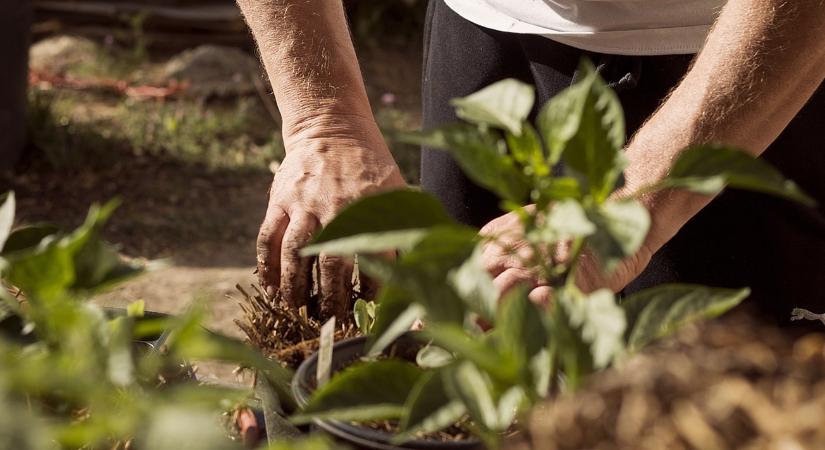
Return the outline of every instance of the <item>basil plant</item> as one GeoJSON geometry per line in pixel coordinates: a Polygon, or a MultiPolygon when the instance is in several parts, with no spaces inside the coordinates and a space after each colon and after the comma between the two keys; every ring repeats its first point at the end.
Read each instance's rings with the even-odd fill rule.
{"type": "MultiPolygon", "coordinates": [[[[664,285],[619,300],[609,289],[584,294],[573,281],[584,248],[589,250],[607,272],[641,248],[652,220],[637,198],[614,199],[610,196],[623,182],[625,131],[623,111],[616,95],[589,64],[583,62],[580,80],[541,107],[535,125],[527,121],[534,104],[534,88],[515,80],[504,80],[453,103],[462,122],[402,138],[449,151],[471,180],[499,195],[505,209],[519,213],[526,242],[536,255],[548,255],[547,249],[566,242],[572,250],[566,261],[534,257],[524,263],[553,288],[552,306],[544,308],[529,302],[526,289],[516,289],[501,299],[480,261],[480,248],[492,238],[479,237],[477,230],[454,222],[434,197],[412,189],[388,192],[362,199],[341,212],[304,250],[304,254],[358,255],[359,268],[383,283],[377,316],[372,325],[367,357],[341,372],[316,391],[308,406],[293,420],[332,419],[352,421],[396,420],[399,425],[398,442],[464,422],[489,446],[493,446],[530,408],[549,393],[578,388],[589,374],[608,367],[689,321],[723,313],[748,297],[749,289],[733,290],[690,285],[664,285]],[[426,325],[419,335],[423,347],[416,362],[376,357],[420,318],[426,325]],[[370,255],[397,249],[399,255],[394,262],[370,255]]],[[[766,192],[809,204],[811,200],[769,165],[738,150],[721,146],[706,145],[687,149],[675,163],[667,179],[643,190],[684,189],[713,196],[727,186],[766,192]]]]}

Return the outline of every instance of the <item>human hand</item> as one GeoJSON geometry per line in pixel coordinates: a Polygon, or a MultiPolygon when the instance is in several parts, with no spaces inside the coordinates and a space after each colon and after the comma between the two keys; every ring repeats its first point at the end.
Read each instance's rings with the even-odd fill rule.
{"type": "MultiPolygon", "coordinates": [[[[552,298],[552,289],[545,280],[540,280],[537,265],[545,263],[537,259],[534,250],[524,239],[522,222],[516,213],[508,213],[493,220],[481,229],[480,234],[490,240],[483,246],[482,259],[485,268],[493,278],[494,284],[502,296],[518,285],[529,287],[529,299],[539,305],[548,305],[552,298]]],[[[643,245],[635,254],[621,261],[610,274],[606,274],[595,255],[585,248],[579,259],[576,271],[576,284],[582,292],[589,293],[605,287],[617,293],[637,277],[645,268],[653,255],[647,245],[643,245]]],[[[570,257],[568,242],[562,242],[538,258],[551,258],[558,263],[566,262],[570,257]]],[[[530,206],[525,207],[529,211],[534,207],[530,206]]]]}
{"type": "MultiPolygon", "coordinates": [[[[307,304],[312,286],[313,257],[301,257],[300,252],[320,227],[330,222],[339,211],[353,201],[367,194],[406,186],[398,168],[373,120],[345,118],[346,124],[341,124],[341,118],[337,118],[337,125],[333,127],[317,126],[303,132],[298,136],[285,138],[287,154],[275,175],[270,189],[268,208],[257,241],[258,271],[260,280],[270,297],[279,291],[282,298],[293,308],[307,304]]],[[[321,254],[318,258],[319,315],[323,318],[334,316],[342,319],[348,311],[351,291],[352,261],[342,257],[321,254]]]]}

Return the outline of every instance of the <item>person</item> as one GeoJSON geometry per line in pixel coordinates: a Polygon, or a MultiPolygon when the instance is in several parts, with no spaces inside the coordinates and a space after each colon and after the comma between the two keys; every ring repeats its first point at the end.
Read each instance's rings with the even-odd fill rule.
{"type": "MultiPolygon", "coordinates": [[[[695,144],[717,142],[735,146],[767,160],[816,200],[819,206],[812,208],[760,194],[731,190],[713,198],[677,190],[643,195],[642,200],[652,216],[652,228],[641,250],[606,278],[594,263],[578,279],[585,291],[603,287],[631,293],[666,281],[752,288],[752,297],[777,314],[789,314],[793,306],[820,311],[825,305],[820,289],[825,283],[825,157],[819,132],[825,116],[825,45],[825,0],[540,0],[433,0],[428,4],[422,91],[424,129],[457,121],[448,100],[469,94],[500,79],[514,77],[536,85],[539,105],[572,83],[581,57],[589,58],[621,98],[628,128],[626,183],[618,197],[663,178],[680,151],[695,144]]],[[[340,0],[237,0],[257,42],[282,115],[286,157],[274,177],[257,247],[260,278],[270,293],[277,289],[292,306],[307,302],[312,260],[300,257],[299,249],[344,206],[363,195],[406,185],[373,119],[340,0]]],[[[499,211],[497,198],[470,182],[447,153],[423,148],[421,186],[438,197],[458,221],[482,227],[483,233],[509,236],[517,247],[517,217],[499,211]]],[[[320,255],[319,301],[322,314],[340,314],[346,309],[345,287],[353,267],[346,259],[320,255]]],[[[483,256],[499,290],[505,290],[518,283],[533,283],[531,298],[543,302],[551,293],[501,247],[488,246],[483,256]]]]}

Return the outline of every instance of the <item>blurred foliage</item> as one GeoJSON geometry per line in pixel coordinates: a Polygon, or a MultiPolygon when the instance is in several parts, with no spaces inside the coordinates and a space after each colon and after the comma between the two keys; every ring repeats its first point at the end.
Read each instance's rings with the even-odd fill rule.
{"type": "MultiPolygon", "coordinates": [[[[31,226],[12,230],[15,201],[10,192],[0,204],[0,384],[0,447],[19,450],[136,448],[141,449],[223,449],[242,448],[222,425],[221,416],[251,400],[248,390],[206,385],[195,380],[186,360],[217,360],[254,368],[278,393],[284,408],[290,408],[288,386],[292,373],[240,341],[211,333],[200,325],[206,311],[199,301],[179,317],[145,316],[140,301],[120,312],[103,309],[86,301],[93,293],[146,270],[150,266],[121,258],[114,247],[100,239],[100,230],[117,205],[93,206],[84,224],[69,234],[56,231],[53,227],[31,226]]],[[[330,448],[325,441],[314,440],[303,443],[280,443],[272,448],[330,448]]]]}
{"type": "Polygon", "coordinates": [[[388,40],[397,44],[406,44],[411,39],[419,39],[423,28],[427,0],[353,0],[345,2],[353,33],[357,41],[369,45],[385,44],[388,40]]]}

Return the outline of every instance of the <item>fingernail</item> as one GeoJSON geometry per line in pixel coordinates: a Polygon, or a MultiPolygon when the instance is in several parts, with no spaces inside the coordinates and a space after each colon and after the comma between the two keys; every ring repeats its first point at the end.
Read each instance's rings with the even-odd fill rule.
{"type": "Polygon", "coordinates": [[[276,294],[276,290],[274,286],[271,285],[266,287],[266,293],[268,297],[273,298],[274,298],[276,294]]]}

